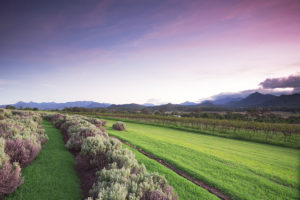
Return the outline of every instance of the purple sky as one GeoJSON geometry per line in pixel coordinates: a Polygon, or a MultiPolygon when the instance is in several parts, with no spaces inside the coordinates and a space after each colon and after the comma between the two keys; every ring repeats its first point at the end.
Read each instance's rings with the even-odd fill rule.
{"type": "MultiPolygon", "coordinates": [[[[196,101],[224,92],[233,93],[246,90],[259,89],[268,92],[276,92],[283,88],[269,87],[262,89],[264,80],[291,76],[299,76],[300,66],[300,0],[227,0],[195,1],[159,0],[79,1],[15,1],[11,0],[0,2],[0,104],[7,104],[19,101],[53,101],[60,102],[82,100],[90,100],[113,103],[162,103],[166,102],[179,103],[187,100],[196,101]]],[[[291,92],[292,88],[280,85],[291,92]]]]}

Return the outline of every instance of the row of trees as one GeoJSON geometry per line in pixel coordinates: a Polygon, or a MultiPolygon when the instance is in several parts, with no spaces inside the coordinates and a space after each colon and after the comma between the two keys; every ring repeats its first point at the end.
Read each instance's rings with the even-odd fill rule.
{"type": "Polygon", "coordinates": [[[17,109],[20,110],[31,110],[36,111],[40,109],[37,108],[32,108],[28,107],[24,108],[23,107],[15,108],[17,107],[10,105],[5,106],[6,109],[13,110],[17,109]]]}
{"type": "Polygon", "coordinates": [[[116,111],[106,108],[89,108],[73,107],[63,109],[63,111],[68,112],[74,112],[97,113],[111,113],[134,114],[157,115],[163,116],[167,116],[174,115],[183,117],[194,118],[223,119],[229,120],[252,121],[258,122],[275,123],[283,123],[300,124],[300,115],[283,116],[279,114],[276,114],[265,108],[260,109],[254,108],[249,109],[244,112],[232,112],[228,111],[224,112],[206,112],[199,110],[191,112],[181,112],[171,111],[173,112],[167,111],[167,112],[162,109],[154,111],[148,108],[144,108],[140,110],[132,111],[125,111],[127,110],[120,111],[116,111]]]}

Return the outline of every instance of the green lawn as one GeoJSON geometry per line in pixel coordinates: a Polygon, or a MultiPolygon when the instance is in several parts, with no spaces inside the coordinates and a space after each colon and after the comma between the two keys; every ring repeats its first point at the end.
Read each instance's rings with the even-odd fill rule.
{"type": "Polygon", "coordinates": [[[19,187],[15,192],[3,199],[7,200],[74,200],[78,200],[82,198],[80,188],[80,183],[75,171],[73,168],[75,162],[72,154],[65,149],[61,133],[47,121],[43,121],[43,125],[49,137],[48,141],[42,149],[36,159],[28,166],[22,170],[22,175],[24,178],[24,184],[19,187]]]}
{"type": "Polygon", "coordinates": [[[177,193],[180,200],[215,200],[219,199],[219,198],[202,188],[197,186],[191,182],[180,176],[171,170],[167,168],[155,161],[147,157],[136,150],[126,145],[122,145],[125,147],[129,149],[134,152],[135,156],[139,163],[143,163],[146,167],[149,173],[150,172],[157,172],[165,177],[170,185],[172,186],[176,193],[177,193]]]}
{"type": "MultiPolygon", "coordinates": [[[[212,136],[154,126],[127,122],[127,132],[114,131],[110,128],[108,130],[109,134],[123,139],[140,148],[169,163],[194,177],[207,183],[213,186],[236,199],[265,199],[276,199],[280,200],[289,199],[299,199],[299,176],[298,172],[299,166],[299,150],[295,149],[281,147],[255,143],[212,136]]],[[[114,121],[112,120],[107,120],[110,127],[114,121]]]]}

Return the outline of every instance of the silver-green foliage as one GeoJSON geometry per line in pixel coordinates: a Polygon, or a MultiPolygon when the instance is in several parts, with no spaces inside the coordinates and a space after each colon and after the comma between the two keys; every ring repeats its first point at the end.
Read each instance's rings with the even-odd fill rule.
{"type": "Polygon", "coordinates": [[[122,148],[121,142],[117,139],[109,138],[104,128],[105,122],[102,120],[92,119],[76,115],[72,116],[57,114],[48,117],[56,127],[60,128],[62,131],[68,138],[66,145],[67,149],[80,150],[79,158],[76,162],[85,162],[91,167],[97,170],[96,174],[97,179],[90,191],[90,197],[86,198],[89,200],[169,200],[176,200],[177,196],[173,192],[172,188],[168,184],[166,179],[156,173],[148,173],[144,165],[140,165],[135,158],[134,154],[130,150],[122,148]]]}
{"type": "Polygon", "coordinates": [[[1,109],[0,112],[1,116],[0,123],[0,195],[12,193],[17,187],[23,183],[23,178],[21,178],[21,170],[20,166],[22,167],[25,165],[30,163],[37,155],[41,147],[41,144],[45,143],[48,139],[48,138],[40,124],[41,120],[41,116],[37,113],[32,112],[22,111],[13,110],[13,111],[1,109]]]}

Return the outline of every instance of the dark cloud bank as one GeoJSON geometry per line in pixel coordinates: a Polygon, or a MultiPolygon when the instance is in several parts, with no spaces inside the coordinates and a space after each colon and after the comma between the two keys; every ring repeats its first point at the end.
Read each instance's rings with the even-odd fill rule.
{"type": "Polygon", "coordinates": [[[211,97],[213,100],[220,100],[225,102],[236,99],[243,98],[255,92],[257,92],[265,94],[269,94],[278,95],[287,94],[300,93],[300,73],[296,73],[298,74],[287,76],[289,77],[273,78],[269,78],[265,80],[259,84],[260,88],[256,89],[246,90],[235,93],[222,93],[215,95],[211,97]],[[285,89],[287,88],[291,88],[293,89],[288,91],[284,90],[281,91],[277,89],[285,89]]]}
{"type": "Polygon", "coordinates": [[[259,84],[262,88],[267,89],[287,88],[293,88],[294,93],[300,92],[300,74],[296,74],[298,75],[290,75],[289,77],[285,78],[277,78],[267,79],[259,84]]]}

